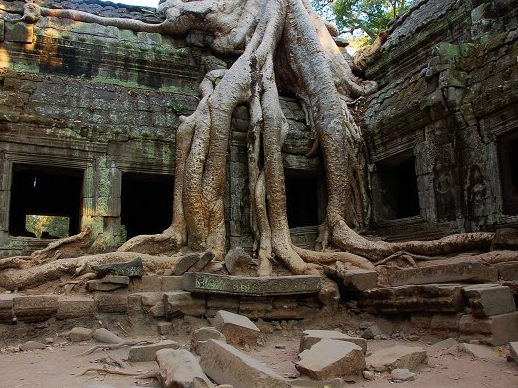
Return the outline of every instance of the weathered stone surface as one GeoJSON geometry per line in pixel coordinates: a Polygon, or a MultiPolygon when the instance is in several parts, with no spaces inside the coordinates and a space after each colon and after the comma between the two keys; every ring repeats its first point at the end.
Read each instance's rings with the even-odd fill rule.
{"type": "Polygon", "coordinates": [[[241,343],[256,344],[260,331],[254,323],[250,319],[245,316],[222,310],[217,312],[213,322],[214,327],[224,335],[228,343],[235,344],[241,343]]]}
{"type": "Polygon", "coordinates": [[[318,342],[323,339],[328,339],[339,340],[352,343],[358,346],[362,349],[363,353],[366,353],[367,349],[367,343],[366,339],[354,337],[348,335],[334,330],[305,330],[302,335],[299,348],[299,352],[309,349],[318,342]]]}
{"type": "Polygon", "coordinates": [[[481,317],[485,317],[495,315],[508,313],[516,310],[516,308],[512,293],[509,287],[501,286],[498,284],[483,284],[465,287],[463,290],[465,295],[468,300],[474,316],[481,317]]]}
{"type": "Polygon", "coordinates": [[[14,316],[13,307],[13,303],[14,295],[12,294],[0,294],[0,323],[4,324],[9,323],[14,323],[13,320],[14,316]]]}
{"type": "Polygon", "coordinates": [[[74,342],[79,342],[86,341],[92,338],[93,334],[93,330],[91,329],[86,328],[82,327],[73,327],[75,328],[71,329],[68,335],[71,341],[74,342]]]}
{"type": "Polygon", "coordinates": [[[462,316],[459,322],[459,329],[462,333],[477,334],[483,334],[482,338],[485,343],[497,346],[503,345],[509,342],[518,340],[518,312],[515,311],[510,313],[491,316],[486,318],[478,318],[468,314],[462,316]]]}
{"type": "Polygon", "coordinates": [[[106,292],[115,290],[119,288],[126,287],[129,283],[129,276],[111,275],[107,275],[101,279],[97,279],[91,280],[86,283],[87,288],[90,292],[101,291],[106,291],[106,292]]]}
{"type": "Polygon", "coordinates": [[[157,330],[160,335],[165,335],[163,336],[170,334],[173,329],[173,323],[171,322],[166,322],[162,321],[164,322],[158,322],[157,325],[157,330]]]}
{"type": "Polygon", "coordinates": [[[213,252],[209,251],[202,253],[199,258],[197,263],[194,264],[189,270],[189,271],[194,272],[202,271],[213,259],[215,256],[213,252]]]}
{"type": "Polygon", "coordinates": [[[498,272],[500,280],[509,281],[518,281],[518,251],[517,254],[517,261],[511,262],[506,262],[494,264],[492,265],[498,272]]]}
{"type": "Polygon", "coordinates": [[[163,276],[161,279],[161,290],[164,291],[170,291],[183,290],[183,276],[163,276]]]}
{"type": "Polygon", "coordinates": [[[31,351],[35,350],[46,349],[46,345],[42,343],[34,341],[27,341],[19,346],[20,350],[23,351],[31,351]]]}
{"type": "Polygon", "coordinates": [[[388,348],[382,349],[377,351],[368,357],[366,359],[367,368],[376,371],[381,372],[387,370],[391,370],[399,368],[414,370],[418,366],[427,362],[427,353],[422,347],[414,347],[399,345],[395,345],[388,348]]]}
{"type": "Polygon", "coordinates": [[[116,275],[132,277],[139,276],[137,277],[143,276],[144,272],[142,261],[140,258],[138,258],[128,262],[93,265],[91,266],[92,270],[96,272],[99,276],[112,275],[116,275]]]}
{"type": "Polygon", "coordinates": [[[462,352],[466,353],[470,355],[474,358],[478,358],[488,360],[497,360],[501,358],[496,354],[492,348],[486,346],[474,344],[464,343],[458,344],[458,350],[462,352]]]}
{"type": "Polygon", "coordinates": [[[230,274],[235,275],[246,275],[249,271],[249,266],[252,262],[252,258],[244,249],[240,247],[236,247],[229,250],[225,256],[224,262],[226,268],[230,274]]]}
{"type": "Polygon", "coordinates": [[[464,300],[462,292],[462,286],[458,285],[438,284],[431,284],[427,285],[411,285],[395,287],[380,288],[365,291],[360,305],[368,312],[398,313],[405,312],[458,312],[463,310],[464,306],[464,300]]]}
{"type": "Polygon", "coordinates": [[[99,342],[104,343],[115,344],[119,343],[123,341],[123,339],[110,331],[104,328],[99,328],[94,331],[92,335],[93,339],[94,339],[99,342]]]}
{"type": "Polygon", "coordinates": [[[14,23],[12,22],[5,22],[4,27],[4,37],[5,41],[11,42],[22,43],[32,43],[34,35],[34,25],[21,22],[14,23]]]}
{"type": "Polygon", "coordinates": [[[88,297],[74,296],[60,296],[58,300],[58,307],[56,317],[58,319],[65,319],[85,317],[93,317],[95,310],[94,300],[88,297]]]}
{"type": "Polygon", "coordinates": [[[156,275],[145,275],[141,277],[134,277],[131,281],[129,289],[134,292],[156,292],[161,290],[161,280],[160,276],[156,275]]]}
{"type": "Polygon", "coordinates": [[[350,270],[345,273],[343,280],[344,286],[359,291],[363,291],[369,289],[373,289],[377,287],[377,283],[378,275],[376,271],[368,270],[359,269],[355,270],[350,270]]]}
{"type": "Polygon", "coordinates": [[[156,359],[160,368],[162,376],[162,386],[166,387],[189,388],[211,388],[215,385],[208,379],[195,356],[185,349],[163,349],[156,352],[156,359]]]}
{"type": "Polygon", "coordinates": [[[156,354],[158,350],[165,349],[177,349],[181,346],[175,341],[169,340],[165,340],[157,343],[146,345],[136,346],[132,346],[129,351],[128,361],[133,362],[140,362],[151,361],[155,360],[156,354]]]}
{"type": "Polygon", "coordinates": [[[35,322],[44,321],[52,317],[57,313],[58,305],[58,295],[36,295],[34,296],[16,296],[13,300],[13,308],[15,316],[19,321],[30,322],[35,322]]]}
{"type": "Polygon", "coordinates": [[[206,315],[206,302],[204,296],[195,295],[185,291],[178,291],[174,292],[165,292],[163,298],[164,314],[167,319],[182,315],[201,317],[206,315]]]}
{"type": "Polygon", "coordinates": [[[128,308],[128,298],[126,294],[116,294],[109,292],[96,292],[94,295],[94,301],[97,312],[112,313],[126,313],[128,308]]]}
{"type": "Polygon", "coordinates": [[[252,387],[257,388],[289,388],[290,384],[287,381],[265,365],[254,359],[230,345],[220,341],[209,339],[203,347],[199,347],[200,357],[200,363],[205,373],[218,384],[230,384],[235,388],[248,388],[252,387]]]}
{"type": "Polygon", "coordinates": [[[510,356],[517,364],[518,362],[518,342],[510,342],[509,345],[510,356]]]}
{"type": "Polygon", "coordinates": [[[458,331],[459,325],[460,315],[456,314],[434,314],[431,319],[429,328],[433,329],[446,330],[451,330],[458,331]]]}
{"type": "Polygon", "coordinates": [[[383,333],[379,327],[375,324],[373,324],[365,329],[365,330],[362,334],[362,338],[369,340],[370,340],[382,335],[383,333]]]}
{"type": "Polygon", "coordinates": [[[191,350],[196,353],[198,353],[198,347],[203,345],[207,340],[212,339],[217,340],[222,342],[226,342],[226,337],[219,331],[213,327],[203,327],[194,331],[192,335],[191,342],[191,350]]]}
{"type": "Polygon", "coordinates": [[[502,229],[497,229],[491,245],[491,250],[518,250],[518,230],[511,228],[500,228],[502,229]]]}
{"type": "Polygon", "coordinates": [[[447,338],[447,339],[437,342],[430,346],[429,350],[433,352],[435,352],[448,349],[453,347],[457,347],[458,343],[455,339],[451,338],[447,338]]]}
{"type": "Polygon", "coordinates": [[[392,381],[397,383],[400,382],[411,381],[415,380],[415,373],[411,372],[407,369],[395,369],[391,371],[391,377],[392,381]]]}
{"type": "Polygon", "coordinates": [[[184,276],[183,288],[188,291],[200,293],[219,294],[246,295],[264,296],[273,295],[309,294],[319,292],[321,288],[321,277],[309,275],[291,276],[267,277],[248,277],[219,275],[203,273],[186,273],[184,276]]]}
{"type": "Polygon", "coordinates": [[[200,253],[192,253],[183,256],[179,258],[177,262],[174,265],[172,269],[172,273],[177,276],[182,275],[199,261],[200,257],[200,253]]]}
{"type": "Polygon", "coordinates": [[[300,361],[295,363],[295,367],[300,373],[308,376],[314,379],[320,380],[329,379],[335,377],[356,375],[365,369],[365,360],[362,348],[352,343],[339,340],[329,339],[322,339],[310,348],[299,354],[300,361]]]}
{"type": "Polygon", "coordinates": [[[495,269],[484,265],[474,260],[467,260],[457,263],[453,263],[434,265],[423,267],[394,271],[389,277],[389,282],[392,286],[413,285],[437,283],[466,282],[493,282],[498,280],[498,274],[495,269]]]}

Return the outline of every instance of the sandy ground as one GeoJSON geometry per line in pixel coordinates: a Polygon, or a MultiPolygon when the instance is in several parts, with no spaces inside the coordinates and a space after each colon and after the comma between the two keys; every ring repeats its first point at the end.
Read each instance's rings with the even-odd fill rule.
{"type": "MultiPolygon", "coordinates": [[[[97,351],[89,355],[79,355],[93,346],[94,342],[70,344],[58,338],[55,343],[48,345],[47,349],[23,352],[16,352],[4,349],[0,355],[0,388],[32,388],[36,387],[51,388],[86,388],[91,386],[102,388],[104,383],[116,388],[159,387],[155,380],[140,380],[130,376],[122,376],[92,372],[81,375],[86,369],[103,365],[97,361],[108,356],[121,360],[127,358],[128,348],[110,351],[97,351]]],[[[477,359],[454,348],[429,354],[429,364],[420,368],[414,381],[402,383],[396,386],[407,387],[434,388],[440,387],[467,388],[491,387],[496,388],[518,388],[518,367],[515,363],[506,361],[506,348],[493,348],[493,356],[488,359],[477,359]]],[[[263,337],[264,345],[251,348],[243,348],[252,356],[260,360],[282,375],[290,379],[295,379],[298,375],[293,362],[298,354],[299,340],[302,329],[276,331],[263,337]]],[[[440,340],[436,338],[426,337],[419,341],[414,342],[399,340],[369,341],[368,353],[398,343],[409,345],[422,346],[428,349],[430,343],[440,340]]],[[[368,381],[358,378],[356,383],[344,385],[355,387],[388,387],[393,385],[387,372],[378,375],[375,381],[368,381]]],[[[154,362],[132,364],[128,371],[146,372],[157,367],[154,362]]],[[[188,344],[189,336],[175,339],[188,344]]],[[[313,387],[323,387],[323,384],[314,384],[313,387]]]]}

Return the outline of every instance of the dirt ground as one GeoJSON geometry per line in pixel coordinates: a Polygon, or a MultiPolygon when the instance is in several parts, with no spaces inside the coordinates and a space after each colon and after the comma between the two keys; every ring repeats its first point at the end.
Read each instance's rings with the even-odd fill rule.
{"type": "MultiPolygon", "coordinates": [[[[16,350],[16,345],[0,346],[0,388],[32,388],[36,387],[51,388],[103,388],[103,383],[117,388],[160,387],[154,379],[139,380],[134,377],[91,372],[81,375],[88,368],[102,367],[100,360],[109,356],[118,360],[126,360],[129,348],[107,351],[97,351],[89,355],[80,355],[96,344],[92,341],[76,344],[70,343],[61,337],[55,336],[46,349],[22,352],[16,350]]],[[[507,351],[506,347],[493,348],[492,356],[487,359],[478,359],[466,353],[461,352],[454,347],[448,350],[431,352],[430,345],[445,338],[422,333],[417,341],[408,341],[401,339],[375,340],[369,341],[368,353],[399,343],[407,345],[422,346],[429,351],[429,364],[421,367],[416,376],[415,381],[400,383],[401,387],[435,388],[439,387],[470,388],[488,387],[497,388],[518,388],[518,364],[506,361],[507,351]]],[[[280,374],[293,381],[295,386],[324,387],[324,384],[312,384],[297,378],[299,374],[294,367],[302,331],[309,328],[320,328],[310,322],[290,325],[286,324],[264,324],[262,330],[267,333],[261,335],[261,345],[251,348],[247,346],[241,349],[258,359],[280,374]]],[[[375,381],[368,381],[358,377],[355,382],[350,381],[345,386],[381,388],[393,384],[388,373],[377,374],[375,381]]],[[[141,373],[156,369],[156,362],[134,363],[124,370],[141,373]]],[[[168,337],[188,346],[191,327],[185,332],[168,337]]],[[[342,327],[336,327],[352,334],[358,334],[351,330],[346,330],[342,327]]],[[[204,323],[199,321],[197,327],[204,323]]]]}

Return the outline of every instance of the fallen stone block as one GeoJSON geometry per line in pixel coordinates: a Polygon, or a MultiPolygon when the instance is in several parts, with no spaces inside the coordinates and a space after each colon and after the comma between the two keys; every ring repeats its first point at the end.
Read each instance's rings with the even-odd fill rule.
{"type": "Polygon", "coordinates": [[[200,258],[200,254],[198,253],[192,253],[183,256],[179,258],[177,262],[173,265],[172,271],[173,275],[182,275],[193,266],[197,263],[200,258]]]}
{"type": "Polygon", "coordinates": [[[240,247],[236,247],[229,250],[225,256],[224,260],[225,266],[228,272],[233,275],[245,275],[250,271],[249,266],[252,262],[252,258],[244,249],[240,247]]]}
{"type": "Polygon", "coordinates": [[[126,313],[128,309],[128,298],[126,294],[119,294],[107,292],[108,293],[100,292],[96,292],[94,295],[94,303],[97,311],[105,313],[126,313]]]}
{"type": "Polygon", "coordinates": [[[213,322],[214,327],[224,335],[228,343],[235,344],[241,343],[256,344],[260,331],[254,323],[248,318],[244,316],[223,310],[217,312],[213,322]]]}
{"type": "Polygon", "coordinates": [[[429,347],[429,351],[436,352],[444,350],[449,349],[458,345],[458,343],[455,339],[451,338],[446,339],[435,343],[429,347]]]}
{"type": "Polygon", "coordinates": [[[95,310],[94,300],[88,297],[72,296],[60,296],[58,300],[58,307],[57,311],[56,318],[61,320],[74,318],[89,317],[93,317],[95,310]]]}
{"type": "Polygon", "coordinates": [[[238,276],[216,275],[216,274],[188,272],[184,275],[183,290],[199,293],[216,294],[222,294],[258,296],[306,294],[318,293],[321,289],[321,277],[312,275],[283,276],[269,277],[254,277],[238,276]]]}
{"type": "Polygon", "coordinates": [[[20,345],[19,346],[20,350],[23,351],[31,351],[35,350],[46,349],[46,345],[42,343],[34,341],[28,341],[20,345]]]}
{"type": "Polygon", "coordinates": [[[199,347],[200,357],[200,363],[205,373],[218,384],[229,384],[236,388],[248,388],[252,387],[257,388],[289,388],[290,384],[283,378],[265,365],[230,345],[220,341],[209,339],[203,347],[199,347]]]}
{"type": "Polygon", "coordinates": [[[361,301],[362,308],[368,312],[375,313],[377,312],[399,314],[403,312],[421,312],[434,313],[438,312],[449,313],[463,311],[465,304],[461,285],[437,284],[427,284],[425,285],[412,285],[372,289],[364,291],[361,301]]]}
{"type": "Polygon", "coordinates": [[[183,276],[163,276],[161,279],[161,290],[164,291],[172,291],[183,290],[183,276]]]}
{"type": "Polygon", "coordinates": [[[377,287],[378,275],[376,271],[370,270],[356,269],[358,270],[348,270],[344,275],[343,279],[343,283],[346,288],[350,288],[357,291],[363,291],[369,289],[373,289],[377,287]]]}
{"type": "Polygon", "coordinates": [[[140,277],[144,275],[144,270],[141,258],[137,258],[131,261],[120,263],[114,263],[94,265],[91,266],[92,270],[97,273],[98,276],[113,275],[118,275],[132,277],[136,276],[140,277]]]}
{"type": "Polygon", "coordinates": [[[176,349],[180,348],[180,344],[175,341],[169,340],[165,340],[157,343],[146,345],[136,346],[132,346],[129,351],[128,361],[133,362],[155,361],[157,351],[164,349],[176,349]]]}
{"type": "Polygon", "coordinates": [[[329,339],[322,339],[310,348],[299,354],[300,361],[295,363],[295,367],[300,373],[317,380],[323,380],[336,377],[357,375],[365,369],[365,360],[362,348],[352,343],[339,340],[329,339]]]}
{"type": "Polygon", "coordinates": [[[226,337],[214,327],[203,327],[194,331],[192,335],[191,342],[191,349],[194,353],[198,354],[198,350],[199,346],[203,346],[209,339],[217,340],[222,342],[226,342],[226,337]]]}
{"type": "Polygon", "coordinates": [[[501,228],[496,230],[491,246],[491,251],[498,250],[518,250],[518,230],[511,228],[501,228]]]}
{"type": "Polygon", "coordinates": [[[389,275],[388,280],[392,286],[415,285],[437,283],[466,282],[476,283],[493,282],[498,280],[498,273],[496,269],[484,265],[474,260],[467,260],[457,263],[452,263],[442,264],[396,271],[389,275]]]}
{"type": "Polygon", "coordinates": [[[104,328],[101,328],[94,330],[92,337],[97,341],[102,343],[115,344],[120,343],[124,340],[123,339],[110,331],[104,328]]]}
{"type": "Polygon", "coordinates": [[[518,342],[510,342],[509,345],[510,356],[517,364],[518,362],[518,342]]]}
{"type": "Polygon", "coordinates": [[[213,260],[215,256],[213,252],[209,251],[208,251],[201,254],[197,263],[196,263],[188,270],[191,272],[197,272],[201,271],[213,260]]]}
{"type": "Polygon", "coordinates": [[[14,317],[13,304],[13,300],[15,295],[11,294],[0,294],[0,323],[5,324],[15,323],[14,317]]]}
{"type": "Polygon", "coordinates": [[[56,315],[58,307],[58,295],[35,295],[33,296],[16,296],[13,300],[13,310],[17,320],[25,322],[39,322],[44,321],[56,315]]]}
{"type": "Polygon", "coordinates": [[[427,362],[427,353],[422,347],[413,347],[401,345],[395,345],[388,348],[382,349],[367,357],[366,362],[367,368],[378,372],[382,372],[388,370],[398,369],[396,368],[413,370],[420,365],[427,362]]]}
{"type": "Polygon", "coordinates": [[[501,286],[498,284],[482,284],[480,285],[474,285],[466,287],[463,290],[465,295],[468,300],[474,316],[481,317],[485,317],[495,315],[508,313],[516,310],[516,308],[513,296],[509,287],[501,286]]]}
{"type": "Polygon", "coordinates": [[[326,339],[339,340],[352,343],[360,347],[365,355],[367,348],[367,343],[366,339],[354,337],[348,335],[334,330],[305,330],[302,335],[300,343],[299,352],[303,351],[310,348],[321,340],[326,339]]]}
{"type": "Polygon", "coordinates": [[[482,338],[483,342],[495,346],[499,346],[514,341],[518,341],[518,312],[514,312],[492,316],[485,318],[478,318],[468,314],[462,316],[459,322],[459,329],[461,333],[476,334],[483,334],[482,338]]]}
{"type": "Polygon", "coordinates": [[[383,335],[383,333],[379,327],[375,324],[374,324],[365,329],[365,330],[362,334],[362,338],[366,339],[367,340],[375,339],[375,338],[383,335]]]}
{"type": "Polygon", "coordinates": [[[203,296],[195,295],[185,291],[178,291],[174,292],[168,292],[164,293],[163,299],[164,313],[167,320],[178,316],[185,315],[197,317],[201,317],[206,315],[206,301],[203,296]]]}
{"type": "Polygon", "coordinates": [[[78,342],[87,341],[91,339],[93,335],[93,330],[91,329],[86,328],[82,327],[74,327],[74,328],[70,330],[68,336],[72,342],[78,342]]]}
{"type": "Polygon", "coordinates": [[[415,380],[415,373],[411,372],[407,369],[393,369],[391,373],[391,380],[396,383],[411,381],[415,380]]]}
{"type": "Polygon", "coordinates": [[[495,360],[501,359],[493,350],[492,348],[486,346],[474,344],[462,343],[458,345],[458,350],[467,354],[471,356],[476,359],[495,360]]]}
{"type": "Polygon", "coordinates": [[[185,349],[163,349],[156,352],[156,359],[160,369],[160,382],[162,387],[167,388],[211,388],[215,386],[207,377],[195,356],[185,349]]]}

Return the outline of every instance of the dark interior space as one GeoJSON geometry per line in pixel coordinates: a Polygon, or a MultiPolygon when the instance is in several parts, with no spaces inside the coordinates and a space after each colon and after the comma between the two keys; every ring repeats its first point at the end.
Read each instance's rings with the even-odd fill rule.
{"type": "Polygon", "coordinates": [[[319,225],[319,184],[318,177],[313,174],[308,174],[286,170],[285,173],[287,212],[288,222],[290,228],[319,225]]]}
{"type": "MultiPolygon", "coordinates": [[[[83,178],[83,171],[78,169],[20,164],[13,164],[9,219],[9,233],[13,236],[20,236],[35,237],[33,233],[26,230],[26,215],[59,216],[68,217],[70,220],[68,232],[70,236],[80,231],[81,193],[83,178]]],[[[45,235],[44,237],[51,238],[56,236],[45,235]]]]}
{"type": "Polygon", "coordinates": [[[172,208],[174,177],[171,175],[151,174],[129,173],[123,173],[122,178],[121,211],[121,224],[125,225],[128,239],[137,235],[146,234],[153,234],[160,233],[171,225],[172,219],[172,208]]]}
{"type": "Polygon", "coordinates": [[[377,174],[381,191],[380,200],[384,207],[384,219],[400,219],[420,215],[420,210],[417,183],[417,179],[415,171],[415,157],[412,155],[401,155],[378,163],[377,168],[377,174]]]}
{"type": "Polygon", "coordinates": [[[516,132],[503,136],[498,139],[499,166],[503,200],[503,212],[506,214],[514,215],[518,214],[518,132],[516,132]]]}

